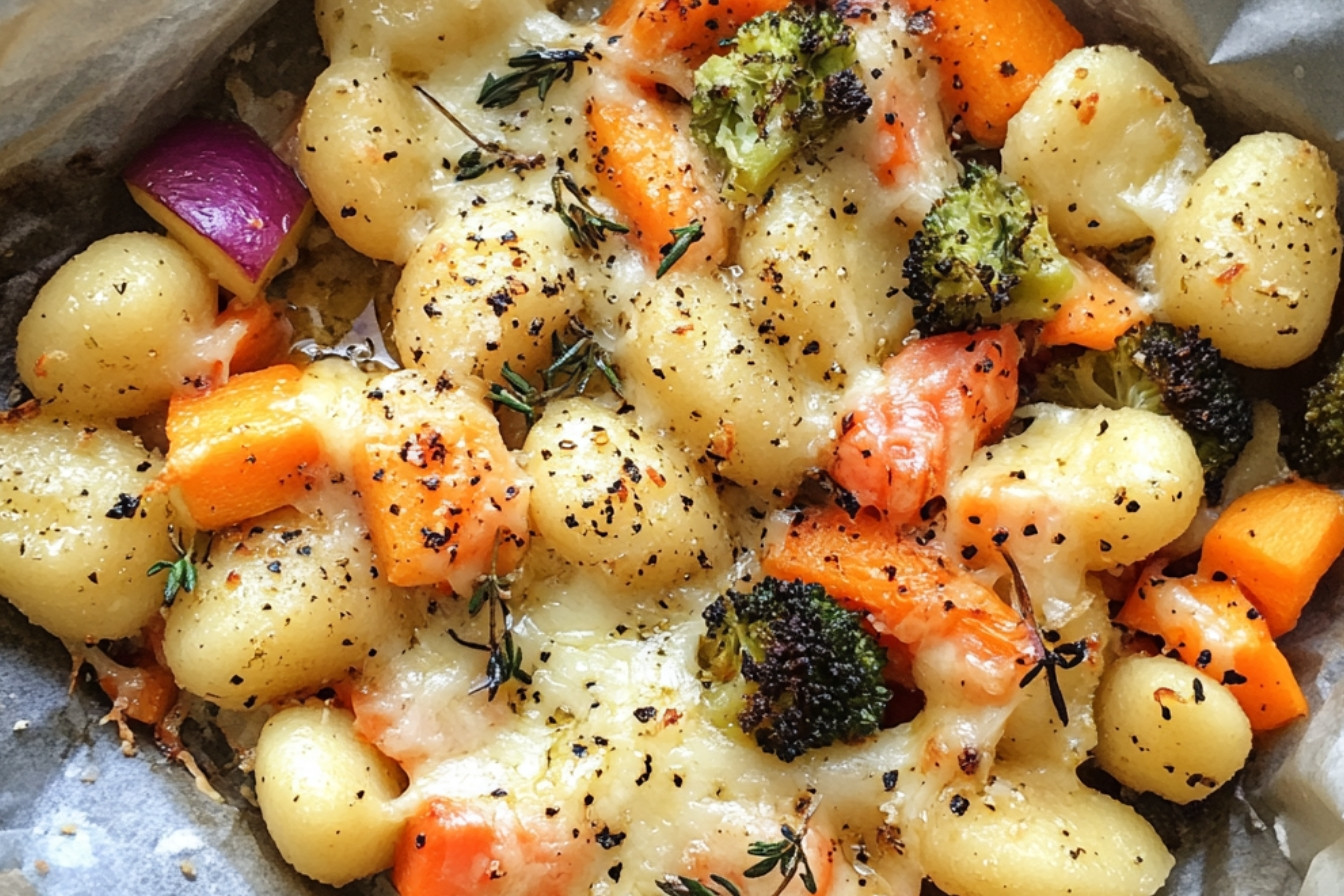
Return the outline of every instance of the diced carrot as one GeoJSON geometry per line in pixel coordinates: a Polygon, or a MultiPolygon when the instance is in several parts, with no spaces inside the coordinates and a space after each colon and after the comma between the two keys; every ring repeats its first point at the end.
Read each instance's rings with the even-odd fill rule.
{"type": "Polygon", "coordinates": [[[983,329],[974,334],[952,333],[915,341],[883,364],[883,382],[844,417],[830,470],[831,476],[863,505],[878,508],[894,523],[916,523],[925,504],[943,492],[949,474],[965,465],[978,447],[1000,435],[1016,407],[1018,396],[1018,366],[1023,348],[1013,328],[983,329]]]}
{"type": "Polygon", "coordinates": [[[1019,682],[1040,657],[1038,647],[1021,615],[990,590],[948,564],[936,550],[919,544],[875,516],[862,513],[852,519],[842,511],[834,508],[808,514],[779,540],[769,545],[762,561],[762,572],[775,578],[819,584],[842,605],[871,614],[876,630],[910,646],[915,657],[940,645],[956,652],[959,676],[982,700],[999,703],[1017,690],[1019,682]]]}
{"type": "Polygon", "coordinates": [[[676,238],[671,231],[698,223],[703,229],[703,238],[692,244],[677,266],[681,271],[720,262],[726,254],[726,238],[722,207],[703,168],[703,157],[688,137],[686,118],[655,97],[630,93],[590,99],[585,109],[588,121],[587,139],[595,161],[601,191],[632,227],[631,237],[643,251],[651,266],[657,267],[676,238]]]}
{"type": "Polygon", "coordinates": [[[714,53],[722,40],[729,38],[746,22],[764,13],[784,9],[791,0],[615,0],[600,19],[600,24],[619,37],[619,44],[638,59],[659,63],[671,56],[679,57],[685,69],[693,69],[714,53]]]}
{"type": "Polygon", "coordinates": [[[1062,299],[1060,311],[1040,330],[1039,343],[1044,346],[1076,345],[1102,351],[1113,349],[1119,337],[1137,325],[1151,320],[1151,315],[1142,307],[1139,293],[1124,282],[1099,261],[1079,252],[1070,258],[1074,274],[1074,288],[1062,299]]]}
{"type": "Polygon", "coordinates": [[[1264,617],[1274,638],[1292,629],[1321,578],[1344,549],[1344,497],[1325,486],[1299,479],[1259,488],[1243,495],[1226,508],[1204,538],[1198,574],[1210,578],[1229,578],[1237,582],[1264,617]]]}
{"type": "Polygon", "coordinates": [[[548,842],[568,839],[548,830],[548,823],[540,819],[526,826],[512,811],[498,804],[487,809],[468,800],[433,797],[407,821],[396,846],[391,876],[399,896],[476,896],[498,892],[525,892],[538,896],[558,896],[573,891],[573,872],[559,861],[559,848],[548,842]]]}
{"type": "Polygon", "coordinates": [[[282,361],[289,350],[294,328],[278,305],[259,299],[250,300],[234,297],[217,319],[216,326],[240,329],[229,365],[230,376],[259,370],[282,361]]]}
{"type": "Polygon", "coordinates": [[[497,422],[484,405],[468,399],[454,403],[446,399],[431,411],[411,405],[396,406],[391,395],[355,452],[353,473],[374,547],[388,580],[401,587],[447,583],[459,594],[469,593],[476,578],[494,568],[501,575],[514,568],[528,540],[527,509],[529,494],[525,476],[505,447],[497,422]]]}
{"type": "Polygon", "coordinates": [[[1051,0],[929,0],[927,14],[932,19],[927,36],[929,53],[939,67],[944,103],[963,121],[972,137],[983,146],[1002,147],[1008,121],[1021,107],[1038,82],[1061,57],[1083,45],[1083,38],[1051,0]]]}
{"type": "Polygon", "coordinates": [[[207,392],[175,394],[170,403],[166,427],[170,446],[164,471],[159,481],[161,486],[176,486],[195,523],[202,529],[218,529],[294,503],[311,487],[322,453],[318,428],[299,412],[296,400],[301,389],[301,372],[292,365],[278,365],[255,372],[242,374],[207,392]]]}
{"type": "Polygon", "coordinates": [[[1234,581],[1215,581],[1198,575],[1181,578],[1164,578],[1155,570],[1145,574],[1115,619],[1128,628],[1162,637],[1167,652],[1222,681],[1236,697],[1255,731],[1273,730],[1308,712],[1307,702],[1286,659],[1274,643],[1267,624],[1234,581]]]}
{"type": "Polygon", "coordinates": [[[436,798],[430,800],[422,810],[408,821],[397,843],[392,871],[392,881],[400,896],[465,896],[488,891],[495,854],[496,835],[491,821],[470,805],[436,798]]]}

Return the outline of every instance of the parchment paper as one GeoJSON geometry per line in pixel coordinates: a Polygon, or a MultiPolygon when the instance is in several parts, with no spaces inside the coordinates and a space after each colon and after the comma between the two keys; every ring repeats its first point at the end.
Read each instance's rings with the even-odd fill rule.
{"type": "MultiPolygon", "coordinates": [[[[245,90],[264,96],[283,87],[301,96],[320,67],[309,0],[286,0],[240,38],[274,0],[0,0],[0,399],[15,381],[12,365],[13,330],[36,289],[64,260],[100,234],[153,226],[128,200],[115,174],[135,150],[195,102],[228,103],[224,81],[231,71],[260,79],[245,90]]],[[[122,757],[114,727],[97,724],[104,707],[95,684],[81,678],[69,694],[69,661],[60,645],[0,600],[0,896],[130,893],[176,894],[330,893],[294,873],[276,854],[256,812],[232,785],[221,788],[230,801],[219,805],[200,794],[185,771],[166,762],[146,740],[137,758],[122,757]]],[[[1242,780],[1192,811],[1176,812],[1153,799],[1138,800],[1181,860],[1163,893],[1167,896],[1275,896],[1337,896],[1344,888],[1344,688],[1333,687],[1344,674],[1344,572],[1334,570],[1295,631],[1283,643],[1313,706],[1313,718],[1259,744],[1253,765],[1242,780]]],[[[1115,40],[1138,46],[1175,82],[1218,148],[1249,130],[1284,129],[1317,142],[1344,172],[1344,2],[1326,0],[1057,0],[1091,42],[1115,40]]],[[[344,892],[391,894],[386,881],[376,880],[344,892]]]]}

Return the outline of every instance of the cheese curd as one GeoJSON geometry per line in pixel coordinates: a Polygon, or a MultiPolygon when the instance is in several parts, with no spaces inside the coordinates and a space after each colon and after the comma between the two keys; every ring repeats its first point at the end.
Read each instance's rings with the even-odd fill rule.
{"type": "MultiPolygon", "coordinates": [[[[1251,727],[1224,685],[1169,660],[1113,658],[1127,650],[1107,611],[1121,568],[1163,550],[1195,520],[1205,485],[1196,445],[1178,422],[1147,410],[1030,406],[1006,429],[974,400],[970,375],[933,395],[925,378],[902,393],[908,416],[889,420],[861,400],[878,392],[884,363],[918,335],[902,265],[919,222],[959,174],[919,20],[880,3],[837,3],[855,37],[855,78],[873,106],[785,163],[766,196],[723,200],[712,160],[689,138],[690,45],[637,62],[632,41],[669,6],[655,3],[613,32],[626,0],[603,20],[563,17],[538,0],[318,0],[316,14],[330,66],[310,91],[297,131],[297,166],[331,231],[361,254],[402,266],[382,323],[400,372],[325,360],[276,385],[319,457],[297,460],[298,491],[197,541],[182,479],[151,485],[159,453],[93,415],[164,413],[180,433],[195,378],[223,392],[238,382],[176,356],[202,327],[194,309],[214,291],[189,259],[172,261],[184,310],[153,327],[155,363],[103,356],[138,333],[108,313],[107,245],[74,260],[44,291],[20,334],[19,356],[35,391],[64,415],[11,413],[2,423],[1,590],[32,619],[73,644],[150,632],[159,659],[187,695],[270,716],[255,748],[258,803],[283,857],[306,876],[337,885],[390,868],[402,895],[567,893],[918,894],[928,879],[953,896],[1143,896],[1160,888],[1174,862],[1155,830],[1131,808],[1080,783],[1074,771],[1095,749],[1122,782],[1185,801],[1227,780],[1244,762],[1251,727]],[[978,434],[890,534],[919,544],[905,559],[875,558],[879,586],[859,606],[887,649],[886,681],[899,694],[878,730],[785,760],[761,749],[704,667],[702,640],[715,598],[760,582],[809,503],[830,502],[883,526],[830,478],[857,408],[934,441],[974,421],[978,434]],[[529,49],[561,54],[552,79],[498,105],[477,101],[529,49]],[[1174,721],[1146,703],[1149,688],[1192,682],[1210,704],[1174,721]],[[1238,739],[1215,766],[1198,765],[1188,730],[1207,715],[1238,739]],[[1206,775],[1193,794],[1160,775],[1165,745],[1206,775]],[[136,573],[181,551],[181,561],[158,626],[160,581],[136,573]],[[681,194],[699,229],[654,231],[681,194]],[[624,149],[602,135],[620,126],[642,136],[624,149]],[[105,334],[82,356],[79,335],[96,327],[105,334]],[[674,158],[667,180],[644,176],[674,158]],[[138,391],[106,371],[145,379],[138,391]],[[97,487],[80,490],[66,463],[97,487]],[[671,140],[660,154],[637,140],[671,140]]],[[[1320,153],[1297,146],[1285,172],[1261,139],[1209,166],[1203,134],[1169,82],[1131,50],[1077,49],[1049,72],[1008,129],[1002,162],[1073,245],[1102,248],[1151,237],[1161,294],[1144,299],[1160,319],[1207,327],[1238,362],[1280,367],[1316,347],[1339,275],[1333,177],[1320,153]],[[1310,280],[1280,317],[1225,307],[1200,268],[1217,232],[1252,268],[1245,283],[1286,280],[1305,252],[1227,229],[1232,211],[1284,208],[1296,184],[1312,236],[1310,280]],[[1241,318],[1259,327],[1302,324],[1266,359],[1241,318]],[[1265,195],[1228,196],[1223,181],[1273,169],[1265,195]]],[[[217,437],[242,453],[228,483],[251,494],[257,453],[285,457],[287,433],[252,420],[217,437]]],[[[157,310],[170,286],[159,272],[125,300],[157,310]]],[[[782,4],[719,2],[725,26],[782,4]]],[[[1017,376],[1017,337],[1011,355],[975,367],[976,377],[1017,376]]],[[[974,339],[949,333],[931,359],[972,351],[974,339]]],[[[813,557],[817,582],[845,565],[829,554],[813,557]]],[[[135,257],[153,267],[162,245],[135,257]]]]}

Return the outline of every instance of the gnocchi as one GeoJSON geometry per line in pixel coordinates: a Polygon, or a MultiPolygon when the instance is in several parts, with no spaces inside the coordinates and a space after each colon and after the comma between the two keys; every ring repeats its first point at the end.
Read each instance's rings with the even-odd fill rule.
{"type": "Polygon", "coordinates": [[[232,346],[213,338],[217,307],[217,287],[200,264],[183,247],[166,237],[145,233],[114,235],[98,241],[66,264],[43,287],[19,327],[15,361],[25,384],[40,399],[62,402],[78,414],[107,418],[139,416],[165,403],[175,390],[207,380],[215,365],[226,359],[232,346]]]}
{"type": "Polygon", "coordinates": [[[1162,297],[1162,312],[1179,326],[1198,326],[1226,357],[1251,367],[1282,368],[1306,359],[1316,348],[1325,334],[1338,285],[1342,242],[1336,210],[1338,182],[1328,162],[1317,147],[1289,135],[1268,133],[1243,138],[1196,180],[1185,199],[1162,230],[1154,248],[1154,263],[1162,297]]]}

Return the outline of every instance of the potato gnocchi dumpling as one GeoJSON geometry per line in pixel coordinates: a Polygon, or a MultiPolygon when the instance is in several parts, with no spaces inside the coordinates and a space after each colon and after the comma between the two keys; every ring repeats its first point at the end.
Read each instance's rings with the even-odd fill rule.
{"type": "Polygon", "coordinates": [[[659,443],[654,434],[642,431],[630,415],[622,416],[583,398],[551,405],[531,431],[523,450],[529,459],[525,467],[535,482],[531,503],[531,523],[547,542],[574,564],[607,569],[620,583],[656,587],[675,584],[700,570],[718,567],[729,559],[727,531],[716,494],[700,471],[659,443]]]}
{"type": "Polygon", "coordinates": [[[1130,788],[1155,793],[1172,802],[1183,804],[1203,799],[1231,779],[1244,765],[1252,747],[1252,727],[1233,694],[1216,679],[1180,661],[1162,656],[1129,656],[1116,661],[1107,671],[1096,694],[1097,747],[1096,754],[1100,767],[1130,788]]]}
{"type": "Polygon", "coordinates": [[[170,527],[173,517],[166,496],[145,494],[161,465],[161,460],[112,423],[74,422],[34,408],[34,413],[12,412],[0,422],[0,592],[32,621],[69,643],[128,637],[142,630],[163,602],[163,583],[145,574],[154,562],[176,558],[170,527]]]}
{"type": "Polygon", "coordinates": [[[215,534],[208,557],[199,563],[196,589],[180,595],[167,614],[163,653],[181,688],[232,710],[252,708],[300,691],[310,691],[360,668],[374,649],[396,633],[409,631],[416,615],[410,594],[389,584],[379,571],[358,512],[349,497],[332,494],[325,499],[323,509],[310,514],[286,509],[259,519],[253,524],[215,534]]]}
{"type": "Polygon", "coordinates": [[[269,831],[282,855],[303,874],[337,887],[391,866],[396,841],[404,822],[404,811],[394,802],[406,785],[401,769],[358,736],[351,712],[318,703],[308,703],[281,710],[265,724],[256,747],[255,768],[257,800],[269,831]]]}
{"type": "Polygon", "coordinates": [[[1122,896],[1156,892],[1174,864],[1157,834],[1132,808],[1088,788],[1072,778],[999,763],[981,792],[957,790],[946,794],[932,810],[922,851],[930,878],[945,891],[963,896],[1080,896],[1122,896]]]}
{"type": "Polygon", "coordinates": [[[1173,85],[1135,51],[1117,46],[1097,46],[1074,51],[1057,62],[1009,123],[1003,153],[1003,173],[1018,183],[1047,211],[1052,231],[1079,246],[1111,247],[1152,235],[1176,209],[1189,184],[1209,165],[1204,135],[1173,85]]]}
{"type": "Polygon", "coordinates": [[[964,541],[990,553],[997,547],[1021,556],[1077,553],[1087,569],[1098,570],[1138,562],[1179,536],[1193,519],[1203,492],[1203,470],[1189,436],[1172,418],[1137,409],[1067,409],[1051,405],[1033,405],[1026,431],[982,450],[952,486],[948,498],[949,517],[964,541]]]}
{"type": "Polygon", "coordinates": [[[433,223],[429,210],[430,185],[427,176],[434,164],[433,149],[427,145],[429,106],[408,83],[377,60],[353,58],[322,73],[312,91],[299,124],[299,171],[312,193],[316,207],[342,240],[372,258],[404,264],[433,223]]]}
{"type": "Polygon", "coordinates": [[[503,364],[530,378],[551,359],[551,339],[582,305],[583,293],[572,260],[555,249],[567,239],[562,222],[554,215],[541,218],[535,209],[520,206],[500,215],[496,204],[482,220],[454,221],[432,232],[409,259],[394,293],[391,312],[394,339],[403,362],[436,377],[443,373],[456,382],[473,375],[501,383],[503,364]]]}
{"type": "Polygon", "coordinates": [[[1327,328],[1340,280],[1341,233],[1337,213],[1338,181],[1325,155],[1310,143],[1284,134],[1264,133],[1243,138],[1199,177],[1174,215],[1165,223],[1154,248],[1154,264],[1162,295],[1161,312],[1178,326],[1197,326],[1229,360],[1255,368],[1283,368],[1306,359],[1320,343],[1327,328]]]}
{"type": "Polygon", "coordinates": [[[125,233],[104,238],[67,262],[42,288],[19,328],[15,362],[25,385],[40,399],[59,402],[79,414],[106,419],[142,415],[166,403],[174,391],[205,381],[219,362],[226,360],[233,346],[212,337],[217,311],[217,286],[198,261],[172,239],[148,233],[125,233]]]}

